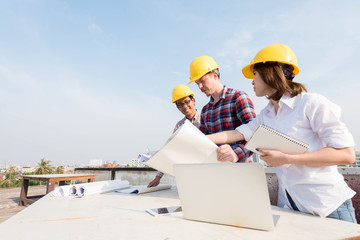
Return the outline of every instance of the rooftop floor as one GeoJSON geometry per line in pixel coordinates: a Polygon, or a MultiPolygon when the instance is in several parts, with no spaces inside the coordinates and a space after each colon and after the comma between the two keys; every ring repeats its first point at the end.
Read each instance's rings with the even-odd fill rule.
{"type": "MultiPolygon", "coordinates": [[[[20,194],[20,187],[16,187],[18,188],[0,188],[0,224],[25,208],[24,206],[18,206],[20,194]]],[[[46,188],[45,184],[40,186],[29,186],[28,194],[29,196],[34,195],[38,195],[47,193],[46,192],[46,188]]]]}
{"type": "Polygon", "coordinates": [[[351,239],[359,239],[360,225],[338,220],[318,217],[272,206],[272,215],[276,216],[276,227],[274,231],[259,231],[254,229],[231,226],[195,221],[187,221],[183,216],[182,212],[160,217],[154,217],[147,213],[145,209],[168,206],[180,206],[180,201],[175,187],[167,190],[136,195],[111,192],[103,194],[96,194],[79,198],[54,198],[46,196],[9,219],[0,225],[1,239],[14,239],[14,232],[17,239],[31,240],[36,239],[52,240],[77,239],[104,239],[118,236],[122,239],[169,239],[173,240],[192,239],[200,240],[219,239],[256,239],[260,240],[279,239],[351,239]],[[141,231],[138,230],[141,225],[141,231]]]}

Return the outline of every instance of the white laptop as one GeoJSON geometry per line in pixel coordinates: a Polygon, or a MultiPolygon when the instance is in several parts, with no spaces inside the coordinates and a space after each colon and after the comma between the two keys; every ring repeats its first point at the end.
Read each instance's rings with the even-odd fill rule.
{"type": "Polygon", "coordinates": [[[202,164],[178,164],[174,165],[174,171],[179,195],[182,207],[183,213],[185,219],[249,228],[264,230],[274,230],[274,220],[272,214],[267,184],[265,175],[264,166],[258,163],[204,163],[202,164]]]}

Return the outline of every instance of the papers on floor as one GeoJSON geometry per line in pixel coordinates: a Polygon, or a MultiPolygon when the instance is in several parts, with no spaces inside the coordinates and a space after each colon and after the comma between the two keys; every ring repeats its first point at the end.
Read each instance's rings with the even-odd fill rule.
{"type": "Polygon", "coordinates": [[[141,194],[146,193],[163,190],[170,189],[171,187],[171,185],[169,184],[160,184],[160,185],[153,187],[148,187],[145,185],[133,186],[127,189],[116,190],[116,192],[122,193],[133,194],[141,194]]]}
{"type": "Polygon", "coordinates": [[[213,163],[217,162],[217,158],[216,149],[219,147],[209,139],[197,128],[193,124],[186,120],[184,124],[172,135],[161,149],[147,160],[145,157],[142,163],[157,170],[170,175],[174,177],[173,166],[174,164],[193,163],[213,163]]]}
{"type": "Polygon", "coordinates": [[[129,182],[125,180],[111,180],[109,181],[103,181],[88,183],[83,183],[71,185],[60,186],[56,187],[54,191],[48,194],[53,197],[80,197],[88,195],[97,194],[115,191],[116,190],[130,188],[129,182]]]}

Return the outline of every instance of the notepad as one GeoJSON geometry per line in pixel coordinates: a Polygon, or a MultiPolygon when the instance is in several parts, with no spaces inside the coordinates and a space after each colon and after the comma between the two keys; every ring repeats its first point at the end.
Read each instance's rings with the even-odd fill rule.
{"type": "Polygon", "coordinates": [[[273,129],[264,125],[260,125],[246,144],[245,148],[260,155],[263,155],[255,149],[259,148],[270,150],[277,150],[287,154],[298,154],[306,152],[310,148],[307,144],[288,136],[273,129]]]}

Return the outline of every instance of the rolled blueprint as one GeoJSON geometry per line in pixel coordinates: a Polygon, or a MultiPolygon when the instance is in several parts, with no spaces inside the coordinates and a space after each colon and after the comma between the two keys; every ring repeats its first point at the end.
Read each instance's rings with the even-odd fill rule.
{"type": "Polygon", "coordinates": [[[77,184],[78,186],[77,185],[78,194],[83,194],[84,196],[88,195],[101,193],[110,192],[121,189],[125,189],[130,187],[129,182],[125,180],[113,180],[111,181],[105,181],[89,183],[77,184]]]}
{"type": "Polygon", "coordinates": [[[50,193],[49,192],[50,196],[57,196],[55,197],[66,196],[75,195],[77,191],[76,186],[74,185],[66,185],[64,186],[59,186],[55,188],[55,190],[50,193]]]}
{"type": "Polygon", "coordinates": [[[125,180],[111,180],[109,181],[103,181],[87,183],[83,183],[71,185],[61,186],[56,187],[54,191],[48,194],[51,196],[56,197],[67,197],[72,196],[79,197],[88,195],[97,194],[114,191],[116,190],[125,189],[130,187],[129,182],[125,180]]]}

